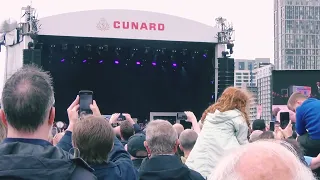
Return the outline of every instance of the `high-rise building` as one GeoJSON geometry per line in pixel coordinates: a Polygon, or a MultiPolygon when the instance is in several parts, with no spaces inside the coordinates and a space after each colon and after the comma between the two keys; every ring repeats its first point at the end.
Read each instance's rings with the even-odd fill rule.
{"type": "Polygon", "coordinates": [[[270,64],[270,59],[268,58],[257,58],[253,60],[237,59],[235,59],[234,81],[234,86],[237,87],[245,88],[249,91],[250,91],[253,96],[250,105],[250,112],[249,116],[251,121],[255,120],[257,115],[257,106],[258,102],[257,93],[257,83],[256,72],[257,68],[258,68],[266,64],[270,64]]]}
{"type": "Polygon", "coordinates": [[[251,87],[256,87],[256,69],[260,67],[261,65],[266,64],[270,64],[270,59],[268,58],[257,58],[253,60],[243,59],[235,59],[234,82],[234,86],[237,87],[244,87],[242,86],[251,87]]]}
{"type": "Polygon", "coordinates": [[[260,109],[261,112],[257,112],[260,114],[260,118],[266,120],[266,121],[270,121],[271,119],[272,105],[272,71],[274,68],[275,67],[271,64],[272,65],[265,66],[257,69],[256,73],[257,77],[257,89],[258,95],[257,97],[258,101],[257,105],[258,105],[257,109],[260,109]]]}
{"type": "Polygon", "coordinates": [[[275,69],[279,70],[292,69],[320,69],[320,0],[274,0],[274,59],[275,69]]]}

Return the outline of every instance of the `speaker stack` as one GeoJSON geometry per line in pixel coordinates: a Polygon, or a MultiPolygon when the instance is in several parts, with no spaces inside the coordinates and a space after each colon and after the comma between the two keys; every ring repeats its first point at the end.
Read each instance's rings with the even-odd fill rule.
{"type": "Polygon", "coordinates": [[[218,97],[220,97],[220,96],[227,87],[234,86],[234,60],[235,59],[226,57],[224,58],[219,58],[218,61],[218,97]]]}

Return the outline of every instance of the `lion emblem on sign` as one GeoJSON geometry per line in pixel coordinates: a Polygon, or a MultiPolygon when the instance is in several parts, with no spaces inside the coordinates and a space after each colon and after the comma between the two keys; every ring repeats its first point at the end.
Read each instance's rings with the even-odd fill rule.
{"type": "Polygon", "coordinates": [[[110,27],[106,19],[105,18],[101,18],[97,25],[97,29],[101,31],[106,31],[110,29],[110,27]]]}

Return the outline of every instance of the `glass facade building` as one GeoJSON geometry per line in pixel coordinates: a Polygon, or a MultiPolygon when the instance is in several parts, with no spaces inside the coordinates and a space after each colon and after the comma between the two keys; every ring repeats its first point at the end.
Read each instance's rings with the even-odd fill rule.
{"type": "Polygon", "coordinates": [[[320,69],[320,0],[274,0],[274,55],[275,69],[320,69]]]}

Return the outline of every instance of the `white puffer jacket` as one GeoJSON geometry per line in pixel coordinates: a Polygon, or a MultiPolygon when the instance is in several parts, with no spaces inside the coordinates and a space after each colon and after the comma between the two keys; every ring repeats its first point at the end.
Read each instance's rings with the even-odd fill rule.
{"type": "Polygon", "coordinates": [[[216,110],[214,114],[210,113],[206,116],[204,124],[200,134],[199,135],[196,143],[188,157],[186,164],[189,168],[194,170],[200,173],[205,178],[209,176],[220,159],[227,153],[231,150],[243,144],[248,143],[247,134],[248,136],[248,127],[246,122],[240,111],[235,109],[230,111],[222,112],[216,110]]]}

